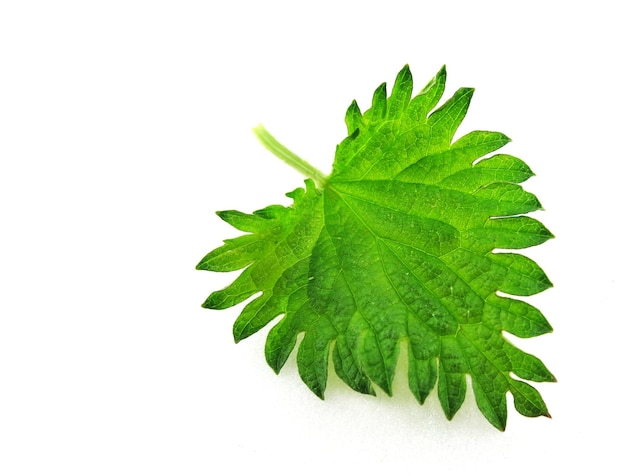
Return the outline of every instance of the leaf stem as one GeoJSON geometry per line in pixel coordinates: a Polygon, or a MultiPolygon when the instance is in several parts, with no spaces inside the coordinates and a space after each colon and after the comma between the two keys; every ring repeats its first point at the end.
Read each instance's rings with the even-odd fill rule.
{"type": "Polygon", "coordinates": [[[283,145],[268,132],[262,124],[260,124],[252,130],[260,142],[271,152],[277,157],[307,177],[314,181],[318,188],[322,189],[326,183],[327,177],[320,171],[288,149],[283,145]]]}

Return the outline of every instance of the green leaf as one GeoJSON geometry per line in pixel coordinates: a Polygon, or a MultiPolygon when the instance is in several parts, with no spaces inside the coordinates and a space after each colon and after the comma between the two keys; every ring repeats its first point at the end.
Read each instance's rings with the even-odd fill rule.
{"type": "Polygon", "coordinates": [[[197,269],[222,272],[244,269],[231,285],[210,295],[203,306],[221,310],[249,300],[234,324],[235,341],[246,338],[278,318],[267,338],[264,356],[277,374],[297,346],[297,367],[302,380],[318,396],[324,399],[330,363],[340,379],[357,392],[375,395],[375,386],[392,396],[401,342],[408,345],[408,386],[420,404],[436,389],[445,416],[451,420],[465,401],[468,378],[479,409],[493,426],[504,431],[507,418],[506,393],[512,394],[516,410],[524,416],[550,415],[538,391],[524,381],[551,382],[556,380],[539,359],[518,349],[505,338],[504,331],[527,339],[553,330],[541,312],[526,302],[507,296],[530,296],[553,286],[537,263],[513,251],[538,245],[553,237],[544,225],[524,214],[542,209],[539,200],[520,185],[534,174],[521,159],[496,152],[511,140],[499,132],[473,131],[455,140],[455,134],[469,108],[474,89],[462,88],[437,109],[445,88],[445,67],[413,98],[413,81],[408,65],[399,72],[389,97],[384,83],[375,91],[371,108],[363,113],[354,101],[344,116],[349,135],[337,147],[332,173],[326,176],[277,142],[261,125],[255,131],[262,143],[279,157],[308,176],[304,187],[287,194],[294,202],[288,207],[273,205],[249,214],[233,211],[219,212],[219,217],[247,234],[228,240],[198,263],[197,269]]]}

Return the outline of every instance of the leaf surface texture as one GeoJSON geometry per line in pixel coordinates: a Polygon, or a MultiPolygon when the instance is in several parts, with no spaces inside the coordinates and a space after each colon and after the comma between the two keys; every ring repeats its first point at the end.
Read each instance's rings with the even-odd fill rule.
{"type": "Polygon", "coordinates": [[[556,380],[540,360],[518,349],[505,338],[503,331],[527,339],[553,330],[539,310],[514,296],[530,296],[553,286],[537,263],[514,251],[546,242],[552,235],[539,221],[524,215],[542,208],[537,198],[519,185],[534,174],[520,158],[496,152],[510,140],[499,132],[473,131],[455,140],[455,134],[468,109],[474,90],[462,87],[439,108],[447,74],[444,67],[415,97],[410,69],[406,66],[398,75],[389,98],[384,83],[375,91],[371,108],[363,114],[354,101],[345,116],[349,136],[338,145],[333,169],[322,189],[311,181],[287,195],[294,200],[290,207],[274,205],[250,214],[233,211],[218,212],[221,218],[246,234],[227,241],[199,262],[197,269],[216,271],[244,270],[231,285],[210,295],[203,306],[221,310],[251,298],[234,324],[235,341],[243,340],[277,318],[266,340],[266,361],[278,373],[302,336],[297,352],[297,364],[302,381],[323,399],[330,366],[352,390],[374,395],[376,386],[391,396],[401,342],[407,343],[409,388],[421,404],[435,389],[447,419],[451,419],[465,401],[468,377],[479,409],[494,427],[504,431],[507,417],[506,393],[512,393],[516,410],[526,416],[550,416],[538,391],[525,381],[542,382],[556,380]]]}

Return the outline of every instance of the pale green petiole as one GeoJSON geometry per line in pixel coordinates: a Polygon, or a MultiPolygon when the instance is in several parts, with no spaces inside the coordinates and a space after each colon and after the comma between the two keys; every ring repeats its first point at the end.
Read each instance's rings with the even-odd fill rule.
{"type": "Polygon", "coordinates": [[[326,183],[327,177],[323,173],[295,154],[279,142],[265,128],[261,123],[252,130],[260,142],[277,157],[307,177],[312,179],[318,188],[322,189],[326,183]]]}

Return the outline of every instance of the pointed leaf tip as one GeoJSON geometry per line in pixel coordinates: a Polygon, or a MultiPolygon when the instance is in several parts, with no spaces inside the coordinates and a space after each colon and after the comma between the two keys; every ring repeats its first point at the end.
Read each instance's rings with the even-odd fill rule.
{"type": "Polygon", "coordinates": [[[366,114],[370,116],[370,121],[377,121],[382,119],[386,116],[387,108],[387,96],[386,83],[384,82],[375,90],[372,101],[372,105],[370,109],[366,114]]]}
{"type": "Polygon", "coordinates": [[[345,118],[345,122],[348,130],[348,136],[352,135],[362,124],[362,114],[356,100],[353,100],[346,112],[345,118]]]}
{"type": "Polygon", "coordinates": [[[412,83],[412,74],[410,70],[410,68],[408,64],[406,64],[399,72],[396,78],[396,82],[402,81],[406,81],[410,80],[412,83]]]}
{"type": "Polygon", "coordinates": [[[413,88],[413,79],[408,65],[406,65],[398,74],[395,81],[389,101],[388,107],[389,111],[388,117],[395,118],[403,114],[411,99],[413,88]]]}
{"type": "Polygon", "coordinates": [[[444,64],[437,73],[435,77],[435,79],[437,79],[442,78],[444,81],[444,83],[447,76],[447,66],[444,64]]]}

